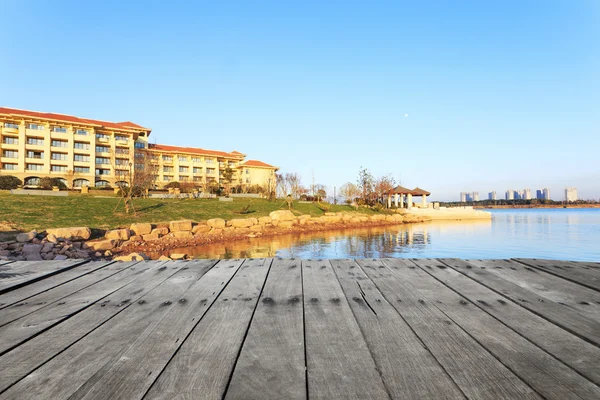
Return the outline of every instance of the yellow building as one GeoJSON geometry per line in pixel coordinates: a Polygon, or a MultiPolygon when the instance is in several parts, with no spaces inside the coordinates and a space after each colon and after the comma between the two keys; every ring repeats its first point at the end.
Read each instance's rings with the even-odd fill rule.
{"type": "Polygon", "coordinates": [[[0,175],[12,175],[22,180],[25,186],[37,186],[41,177],[59,178],[69,187],[95,186],[104,187],[132,181],[132,177],[141,175],[149,167],[152,171],[153,186],[162,187],[170,182],[193,182],[197,187],[206,188],[211,185],[221,186],[225,183],[235,186],[259,185],[265,187],[274,185],[276,167],[254,160],[244,161],[245,155],[235,151],[230,153],[205,149],[152,144],[147,141],[152,130],[130,122],[111,122],[87,119],[62,114],[46,113],[0,107],[0,175]],[[228,167],[232,170],[231,182],[226,182],[228,167]]]}

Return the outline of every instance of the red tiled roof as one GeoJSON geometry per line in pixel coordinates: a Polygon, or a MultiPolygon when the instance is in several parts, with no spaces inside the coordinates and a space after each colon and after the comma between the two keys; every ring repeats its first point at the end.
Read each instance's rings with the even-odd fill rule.
{"type": "Polygon", "coordinates": [[[176,152],[192,154],[206,155],[222,157],[237,158],[241,158],[241,153],[238,154],[212,150],[208,150],[200,148],[182,147],[165,145],[157,144],[150,144],[149,147],[150,150],[155,150],[167,152],[176,152]]]}
{"type": "Polygon", "coordinates": [[[128,121],[119,123],[81,118],[73,116],[54,113],[40,112],[0,107],[0,114],[3,114],[13,116],[28,117],[65,122],[109,128],[117,129],[142,130],[150,132],[151,130],[128,121]]]}
{"type": "Polygon", "coordinates": [[[278,167],[273,166],[258,160],[249,160],[241,164],[239,166],[254,167],[269,168],[278,169],[278,167]]]}

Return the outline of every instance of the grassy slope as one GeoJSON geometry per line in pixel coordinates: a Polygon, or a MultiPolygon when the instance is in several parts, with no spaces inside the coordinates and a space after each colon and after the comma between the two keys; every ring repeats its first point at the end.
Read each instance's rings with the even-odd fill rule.
{"type": "MultiPolygon", "coordinates": [[[[26,230],[76,226],[86,226],[103,229],[121,227],[125,227],[134,222],[163,222],[181,219],[204,220],[211,218],[221,218],[228,219],[267,216],[270,212],[280,209],[288,209],[284,200],[269,201],[261,199],[245,199],[237,198],[232,202],[221,202],[216,199],[138,199],[134,203],[138,212],[136,216],[124,214],[122,204],[117,211],[113,212],[119,200],[118,198],[99,198],[87,195],[71,194],[67,197],[9,195],[8,191],[0,191],[0,222],[8,222],[16,225],[19,229],[26,230]],[[235,212],[250,204],[250,212],[242,215],[235,212]]],[[[316,204],[294,203],[294,209],[299,213],[318,216],[324,213],[316,204]]],[[[354,208],[344,205],[331,206],[331,211],[352,211],[354,208]]]]}

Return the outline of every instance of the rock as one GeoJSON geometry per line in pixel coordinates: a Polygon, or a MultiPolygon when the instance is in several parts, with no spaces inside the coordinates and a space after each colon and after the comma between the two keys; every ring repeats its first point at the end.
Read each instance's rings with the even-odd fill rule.
{"type": "Polygon", "coordinates": [[[225,220],[220,218],[213,218],[215,219],[211,219],[207,220],[207,226],[208,226],[215,229],[221,229],[225,228],[225,220]]]}
{"type": "Polygon", "coordinates": [[[43,246],[40,244],[25,244],[22,249],[22,253],[26,255],[35,254],[39,254],[41,251],[43,246]]]}
{"type": "Polygon", "coordinates": [[[39,261],[43,260],[43,259],[40,254],[41,253],[33,253],[25,256],[25,259],[28,261],[39,261]]]}
{"type": "Polygon", "coordinates": [[[49,235],[51,234],[57,237],[57,238],[61,238],[73,240],[86,240],[90,238],[91,232],[90,228],[86,227],[72,227],[70,228],[66,228],[48,229],[46,230],[49,235]]]}
{"type": "Polygon", "coordinates": [[[385,220],[385,215],[372,215],[368,218],[372,221],[380,221],[385,220]]]}
{"type": "Polygon", "coordinates": [[[294,214],[289,210],[277,210],[279,211],[274,211],[269,214],[270,217],[272,221],[293,221],[295,218],[294,214]]]}
{"type": "Polygon", "coordinates": [[[12,253],[8,250],[0,250],[0,256],[8,256],[12,253]]]}
{"type": "Polygon", "coordinates": [[[228,234],[232,234],[234,233],[236,228],[232,227],[227,227],[222,230],[224,232],[222,233],[228,234]]]}
{"type": "Polygon", "coordinates": [[[139,252],[135,252],[128,255],[120,256],[113,258],[114,261],[138,261],[149,260],[150,258],[146,255],[143,253],[139,252]]]}
{"type": "Polygon", "coordinates": [[[271,217],[267,217],[262,217],[258,218],[258,222],[261,226],[262,225],[270,224],[272,221],[271,217]]]}
{"type": "Polygon", "coordinates": [[[283,228],[293,228],[291,227],[295,224],[294,223],[293,221],[280,221],[278,227],[283,228]]]}
{"type": "Polygon", "coordinates": [[[11,244],[10,244],[6,247],[10,250],[14,250],[19,251],[23,248],[24,245],[21,243],[13,243],[11,244]]]}
{"type": "Polygon", "coordinates": [[[130,226],[130,230],[132,235],[140,236],[146,234],[150,234],[152,230],[152,225],[149,223],[135,223],[130,226]]]}
{"type": "Polygon", "coordinates": [[[139,235],[134,235],[136,236],[131,236],[129,242],[141,241],[143,240],[143,236],[139,235]]]}
{"type": "Polygon", "coordinates": [[[209,231],[208,234],[211,235],[221,235],[223,233],[223,229],[215,228],[214,228],[209,231]]]}
{"type": "Polygon", "coordinates": [[[253,221],[249,219],[233,219],[229,222],[231,222],[231,226],[237,228],[248,228],[254,225],[254,221],[253,221]]]}
{"type": "Polygon", "coordinates": [[[157,234],[160,236],[158,237],[166,235],[169,233],[169,228],[167,227],[159,227],[152,230],[151,234],[157,234]]]}
{"type": "Polygon", "coordinates": [[[327,216],[333,216],[338,215],[334,212],[325,212],[324,215],[327,216]]]}
{"type": "Polygon", "coordinates": [[[182,221],[171,221],[169,224],[169,228],[171,232],[179,232],[184,231],[191,232],[192,230],[192,221],[188,220],[184,220],[182,221]]]}
{"type": "Polygon", "coordinates": [[[249,227],[250,231],[256,232],[258,232],[262,231],[263,227],[264,226],[258,225],[254,225],[254,226],[249,227]]]}
{"type": "Polygon", "coordinates": [[[112,239],[105,239],[107,240],[103,240],[92,242],[87,242],[88,247],[93,250],[98,251],[112,250],[116,246],[117,242],[116,240],[112,239]]]}
{"type": "Polygon", "coordinates": [[[49,242],[49,243],[44,244],[41,250],[42,253],[47,253],[52,252],[54,248],[54,244],[49,242]]]}
{"type": "Polygon", "coordinates": [[[51,234],[49,234],[46,236],[46,240],[51,243],[58,243],[58,239],[55,235],[51,234]]]}
{"type": "Polygon", "coordinates": [[[107,250],[104,252],[104,256],[107,257],[112,257],[113,253],[109,250],[107,250]]]}
{"type": "Polygon", "coordinates": [[[193,227],[192,232],[194,235],[199,234],[201,234],[209,232],[211,229],[212,228],[207,225],[197,225],[193,227]]]}
{"type": "Polygon", "coordinates": [[[73,242],[72,245],[73,248],[77,249],[81,249],[82,247],[82,242],[73,242]]]}
{"type": "Polygon", "coordinates": [[[122,241],[129,240],[129,239],[131,235],[130,229],[126,228],[124,229],[119,229],[107,231],[105,234],[105,238],[107,239],[124,240],[122,241]]]}
{"type": "Polygon", "coordinates": [[[193,235],[191,231],[174,231],[176,232],[172,232],[172,234],[175,238],[182,239],[189,239],[193,238],[193,235]]]}
{"type": "Polygon", "coordinates": [[[142,235],[142,240],[147,241],[151,241],[160,239],[161,236],[157,233],[152,233],[150,234],[142,235]]]}
{"type": "Polygon", "coordinates": [[[187,254],[183,253],[174,253],[170,255],[170,259],[175,260],[183,260],[187,258],[188,256],[187,254]]]}
{"type": "Polygon", "coordinates": [[[101,257],[102,257],[103,253],[99,252],[95,252],[94,256],[98,258],[101,257]]]}
{"type": "Polygon", "coordinates": [[[171,258],[167,256],[163,255],[157,259],[160,261],[167,261],[171,260],[171,258]]]}
{"type": "Polygon", "coordinates": [[[59,254],[59,255],[54,256],[54,260],[66,260],[69,258],[65,255],[63,255],[59,254]]]}
{"type": "Polygon", "coordinates": [[[16,239],[16,241],[21,243],[28,242],[34,239],[37,234],[37,232],[33,231],[30,232],[17,234],[16,239]]]}
{"type": "Polygon", "coordinates": [[[43,260],[53,260],[54,258],[54,254],[48,253],[41,253],[40,255],[43,260]]]}

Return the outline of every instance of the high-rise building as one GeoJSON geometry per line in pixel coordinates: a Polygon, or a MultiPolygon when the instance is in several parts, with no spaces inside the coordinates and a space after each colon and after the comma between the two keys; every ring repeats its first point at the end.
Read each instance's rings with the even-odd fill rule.
{"type": "Polygon", "coordinates": [[[511,189],[510,189],[506,191],[505,195],[505,199],[508,200],[514,200],[514,194],[515,192],[511,189]]]}
{"type": "Polygon", "coordinates": [[[529,189],[524,189],[523,192],[522,199],[529,200],[532,198],[531,195],[531,190],[529,189]]]}
{"type": "Polygon", "coordinates": [[[467,197],[468,193],[466,192],[461,192],[460,195],[460,201],[463,202],[467,202],[467,197]]]}
{"type": "Polygon", "coordinates": [[[543,191],[543,199],[548,200],[550,200],[550,190],[548,188],[544,188],[543,191]]]}
{"type": "Polygon", "coordinates": [[[478,201],[480,200],[479,196],[479,192],[472,192],[472,201],[478,201]]]}
{"type": "Polygon", "coordinates": [[[496,191],[493,191],[488,193],[488,199],[491,200],[495,200],[493,201],[497,200],[497,196],[496,191]]]}
{"type": "Polygon", "coordinates": [[[470,192],[466,194],[467,203],[468,202],[472,202],[473,200],[472,192],[471,194],[470,192]]]}
{"type": "Polygon", "coordinates": [[[539,189],[537,190],[536,191],[536,199],[541,199],[545,198],[543,196],[543,191],[539,189]]]}
{"type": "Polygon", "coordinates": [[[576,188],[568,187],[566,188],[565,189],[565,201],[570,202],[577,201],[578,199],[577,189],[576,188]]]}
{"type": "Polygon", "coordinates": [[[523,195],[522,191],[518,190],[515,190],[513,196],[513,197],[515,200],[519,200],[522,199],[523,195]]]}

